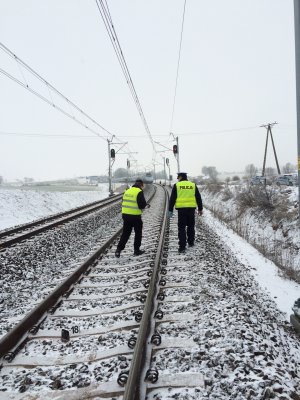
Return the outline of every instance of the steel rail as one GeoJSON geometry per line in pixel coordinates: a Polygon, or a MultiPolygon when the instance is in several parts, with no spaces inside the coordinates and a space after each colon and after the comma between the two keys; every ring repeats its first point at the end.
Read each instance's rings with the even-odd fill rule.
{"type": "Polygon", "coordinates": [[[163,248],[167,226],[168,224],[167,215],[169,198],[168,193],[165,187],[165,195],[164,216],[162,224],[161,233],[158,246],[151,279],[148,291],[148,293],[138,334],[128,378],[125,389],[123,400],[140,400],[140,391],[142,383],[144,379],[142,375],[144,370],[144,363],[146,358],[147,346],[147,339],[149,334],[152,316],[157,290],[160,265],[163,252],[163,248]]]}
{"type": "MultiPolygon", "coordinates": [[[[56,218],[56,221],[46,225],[44,225],[25,233],[7,240],[0,242],[0,249],[6,248],[13,244],[18,243],[33,236],[64,223],[68,222],[74,219],[78,218],[87,214],[95,211],[120,200],[122,195],[118,195],[111,200],[106,199],[98,205],[90,207],[86,206],[83,211],[73,213],[69,212],[67,214],[72,214],[62,219],[58,219],[59,216],[51,218],[53,219],[56,218]]],[[[35,225],[39,225],[44,221],[40,221],[35,225]]],[[[21,229],[24,230],[25,228],[21,229]]]]}
{"type": "MultiPolygon", "coordinates": [[[[43,319],[50,308],[57,304],[61,297],[70,290],[71,286],[75,284],[94,262],[98,258],[106,251],[121,233],[123,228],[119,228],[117,232],[113,234],[111,238],[104,243],[98,250],[85,260],[83,264],[78,267],[74,272],[59,285],[39,304],[30,312],[10,331],[0,340],[0,359],[14,349],[19,348],[20,344],[24,342],[29,333],[28,331],[35,325],[37,324],[43,319]]],[[[156,192],[156,186],[155,189],[148,200],[151,201],[156,192]]]]}
{"type": "MultiPolygon", "coordinates": [[[[5,237],[10,235],[30,228],[41,224],[46,223],[55,219],[60,218],[65,216],[85,209],[85,208],[94,206],[99,204],[99,205],[107,200],[107,198],[100,200],[86,204],[85,205],[70,209],[70,210],[52,215],[48,217],[39,219],[29,223],[25,224],[9,229],[4,230],[0,232],[0,238],[5,237]]],[[[121,193],[120,195],[116,195],[109,198],[116,198],[121,196],[121,193]]]]}
{"type": "Polygon", "coordinates": [[[70,289],[71,285],[75,284],[79,279],[100,255],[104,253],[105,251],[118,236],[121,233],[122,229],[121,227],[112,237],[93,254],[81,265],[38,305],[22,320],[9,332],[0,340],[0,357],[2,357],[6,354],[20,342],[27,333],[30,328],[40,321],[46,312],[57,303],[61,296],[62,296],[70,289]]]}

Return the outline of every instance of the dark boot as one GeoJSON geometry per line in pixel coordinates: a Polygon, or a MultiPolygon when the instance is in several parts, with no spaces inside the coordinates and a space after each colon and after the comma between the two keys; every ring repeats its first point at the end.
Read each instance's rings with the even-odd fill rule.
{"type": "Polygon", "coordinates": [[[141,250],[139,249],[134,251],[134,255],[137,256],[141,255],[145,253],[145,250],[141,250]]]}

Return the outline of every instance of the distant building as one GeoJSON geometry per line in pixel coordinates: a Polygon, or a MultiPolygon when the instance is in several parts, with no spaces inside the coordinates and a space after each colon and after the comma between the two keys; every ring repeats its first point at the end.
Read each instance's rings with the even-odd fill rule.
{"type": "Polygon", "coordinates": [[[90,176],[86,177],[87,181],[88,184],[93,185],[97,185],[99,183],[107,183],[108,181],[108,176],[103,175],[101,176],[90,176]]]}
{"type": "Polygon", "coordinates": [[[78,184],[82,184],[82,185],[86,184],[90,184],[89,183],[88,177],[77,177],[76,179],[78,183],[78,184]]]}

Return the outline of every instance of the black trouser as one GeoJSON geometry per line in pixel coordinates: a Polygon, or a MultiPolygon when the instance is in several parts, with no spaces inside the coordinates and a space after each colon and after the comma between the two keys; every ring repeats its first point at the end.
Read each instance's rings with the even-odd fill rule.
{"type": "Polygon", "coordinates": [[[179,247],[182,248],[186,248],[186,244],[187,240],[189,244],[194,244],[195,234],[195,209],[193,208],[180,208],[182,209],[178,209],[178,229],[179,247]]]}
{"type": "Polygon", "coordinates": [[[140,249],[142,238],[142,231],[143,223],[141,217],[141,215],[134,215],[124,214],[122,215],[123,221],[123,231],[120,240],[118,244],[117,249],[121,251],[125,248],[127,242],[131,234],[133,227],[135,232],[134,247],[134,251],[136,251],[140,249]]]}

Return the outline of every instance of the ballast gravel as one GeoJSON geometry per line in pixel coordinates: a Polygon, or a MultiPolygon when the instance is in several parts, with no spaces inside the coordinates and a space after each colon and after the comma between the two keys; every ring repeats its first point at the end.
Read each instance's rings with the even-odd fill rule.
{"type": "MultiPolygon", "coordinates": [[[[165,376],[173,376],[173,383],[167,387],[148,387],[146,400],[193,400],[208,399],[212,400],[285,399],[300,400],[300,345],[299,338],[274,302],[250,275],[250,267],[239,262],[220,237],[201,219],[197,219],[195,247],[190,248],[182,255],[177,253],[177,216],[170,220],[169,247],[164,285],[159,288],[165,295],[165,299],[158,302],[158,310],[163,311],[163,318],[156,320],[155,329],[161,336],[161,345],[153,346],[150,367],[158,370],[158,381],[165,376]],[[188,385],[176,387],[176,378],[179,374],[187,379],[188,385]],[[202,374],[203,381],[191,381],[192,374],[202,374]]],[[[104,330],[101,334],[77,337],[64,344],[57,338],[42,338],[28,342],[22,352],[42,360],[48,357],[90,357],[90,361],[79,361],[60,365],[26,368],[21,366],[10,369],[6,365],[0,373],[0,390],[7,394],[20,393],[31,393],[38,397],[39,390],[53,392],[85,388],[96,383],[115,382],[119,373],[130,368],[132,354],[122,354],[94,360],[92,355],[99,350],[112,351],[117,346],[124,346],[129,338],[137,335],[138,325],[135,321],[135,310],[142,310],[142,305],[132,307],[136,303],[138,291],[145,292],[142,280],[135,290],[129,279],[127,283],[119,288],[119,297],[115,286],[94,289],[86,287],[76,289],[58,312],[76,311],[76,298],[81,298],[78,310],[87,312],[95,308],[108,309],[115,299],[117,305],[124,309],[117,312],[113,305],[111,312],[89,317],[90,323],[104,330]],[[109,326],[117,327],[121,320],[122,330],[110,330],[109,326]],[[126,293],[127,289],[137,291],[136,293],[126,293]],[[128,327],[124,318],[128,318],[128,327]]],[[[93,271],[125,274],[131,270],[136,277],[145,265],[135,263],[131,268],[129,259],[125,253],[117,261],[110,255],[102,260],[103,271],[97,266],[93,271]]],[[[55,321],[65,326],[65,318],[77,323],[81,329],[86,328],[88,319],[54,316],[44,322],[43,331],[47,332],[55,321]]],[[[115,395],[110,399],[118,400],[123,397],[115,395]]],[[[121,275],[114,282],[122,282],[121,275]]]]}
{"type": "MultiPolygon", "coordinates": [[[[107,240],[122,226],[121,211],[121,202],[118,203],[82,217],[50,230],[1,251],[0,256],[1,275],[0,280],[1,287],[0,296],[0,338],[16,325],[28,312],[44,298],[107,240]]],[[[153,192],[153,187],[146,187],[145,196],[149,197],[153,192]]]]}
{"type": "Polygon", "coordinates": [[[204,386],[160,389],[153,389],[148,393],[147,400],[187,399],[191,400],[202,399],[234,400],[255,399],[300,399],[300,345],[299,338],[271,298],[265,293],[253,279],[248,267],[240,263],[222,241],[202,220],[198,218],[196,246],[188,249],[184,255],[177,255],[175,247],[178,238],[171,233],[176,231],[176,220],[171,222],[170,247],[166,277],[165,300],[157,307],[164,312],[164,318],[156,324],[156,331],[161,335],[162,343],[181,339],[187,346],[177,347],[159,348],[152,353],[151,368],[157,368],[160,376],[181,374],[202,373],[204,378],[204,386]],[[171,316],[184,314],[186,320],[169,321],[171,316]],[[172,301],[177,296],[184,296],[193,300],[180,302],[172,301]],[[175,281],[178,287],[170,287],[175,281]]]}

